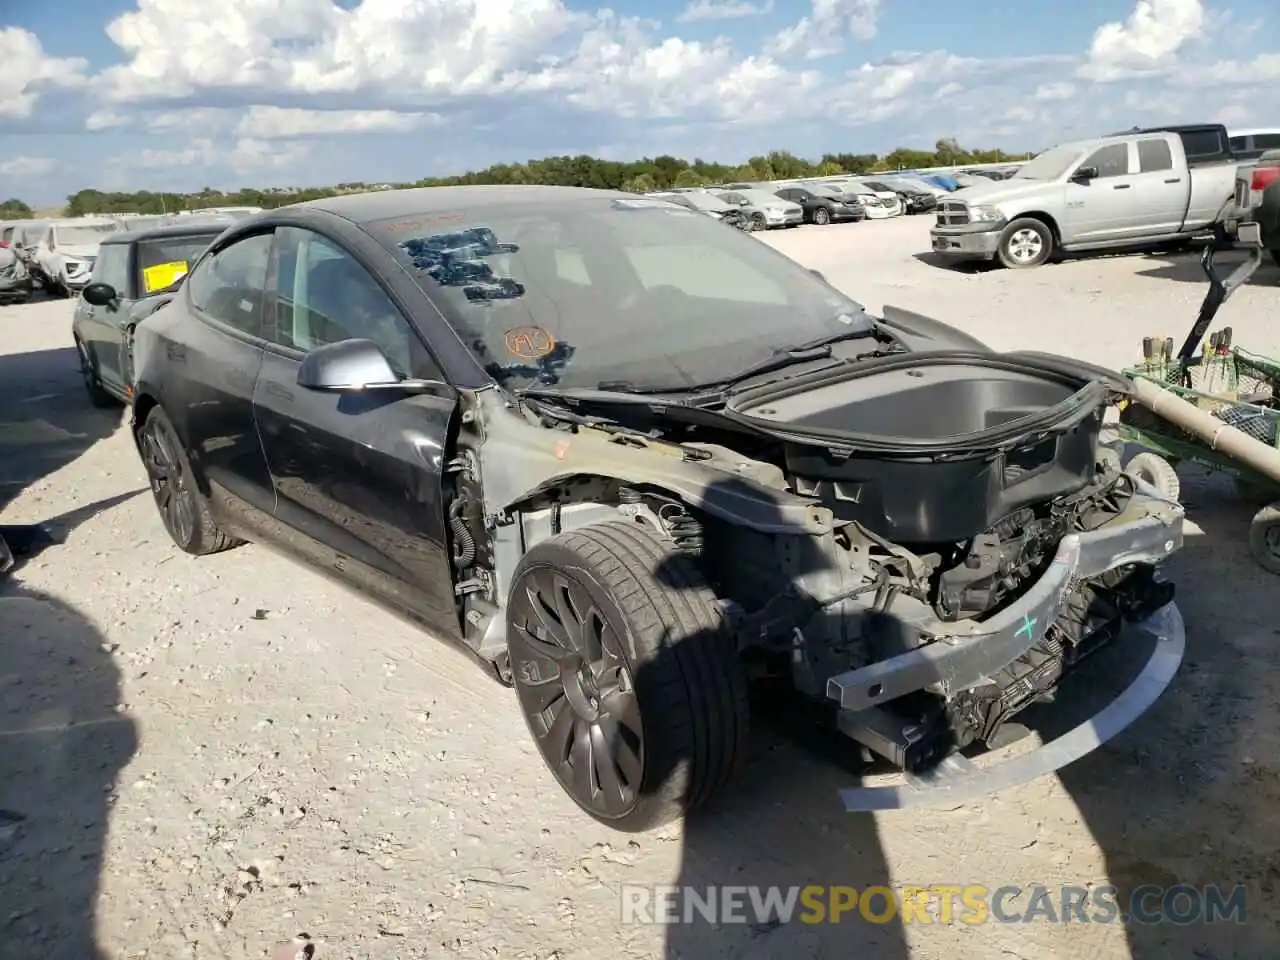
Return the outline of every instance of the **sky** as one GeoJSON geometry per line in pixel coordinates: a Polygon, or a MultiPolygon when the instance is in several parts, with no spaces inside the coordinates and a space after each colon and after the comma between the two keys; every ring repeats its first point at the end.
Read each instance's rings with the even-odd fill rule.
{"type": "Polygon", "coordinates": [[[1280,4],[1269,0],[1079,0],[1033,3],[993,0],[619,0],[608,9],[580,0],[64,0],[53,4],[0,0],[0,199],[15,196],[35,205],[56,204],[82,188],[176,190],[414,180],[550,155],[585,153],[621,160],[664,154],[736,163],[776,148],[815,158],[823,153],[885,153],[897,146],[929,147],[945,136],[967,145],[1035,151],[1065,140],[1157,123],[1219,121],[1233,128],[1280,125],[1280,4]]]}

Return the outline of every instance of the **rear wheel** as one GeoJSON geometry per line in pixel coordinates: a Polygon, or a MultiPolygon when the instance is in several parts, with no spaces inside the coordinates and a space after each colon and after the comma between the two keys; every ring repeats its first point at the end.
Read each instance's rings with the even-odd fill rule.
{"type": "Polygon", "coordinates": [[[533,545],[517,566],[506,612],[510,665],[521,709],[544,760],[560,784],[587,814],[616,829],[632,832],[652,829],[702,806],[726,786],[743,756],[748,726],[747,687],[742,663],[710,589],[692,563],[635,522],[610,522],[560,534],[533,545]]]}
{"type": "Polygon", "coordinates": [[[1255,514],[1250,525],[1249,544],[1251,553],[1260,566],[1271,573],[1280,575],[1280,500],[1264,507],[1255,514]]]}
{"type": "Polygon", "coordinates": [[[184,552],[195,555],[208,555],[242,545],[244,541],[231,536],[220,529],[212,518],[204,498],[198,491],[190,463],[175,429],[166,414],[157,406],[150,411],[140,431],[139,444],[155,501],[166,530],[175,544],[184,552]]]}
{"type": "Polygon", "coordinates": [[[1054,242],[1052,232],[1044,222],[1031,218],[1021,218],[1013,221],[1003,230],[998,247],[998,257],[1005,267],[1013,269],[1022,269],[1040,266],[1048,260],[1054,249],[1054,242]]]}

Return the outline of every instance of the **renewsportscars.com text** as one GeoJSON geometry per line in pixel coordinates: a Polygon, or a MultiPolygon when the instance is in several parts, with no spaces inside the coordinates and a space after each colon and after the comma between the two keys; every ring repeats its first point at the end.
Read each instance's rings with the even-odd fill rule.
{"type": "Polygon", "coordinates": [[[1016,886],[956,885],[936,884],[927,886],[873,886],[861,889],[850,886],[768,886],[656,887],[624,885],[621,890],[623,924],[738,923],[760,925],[860,922],[886,924],[1084,923],[1189,924],[1247,921],[1245,887],[1139,886],[1125,902],[1113,885],[1016,886]]]}

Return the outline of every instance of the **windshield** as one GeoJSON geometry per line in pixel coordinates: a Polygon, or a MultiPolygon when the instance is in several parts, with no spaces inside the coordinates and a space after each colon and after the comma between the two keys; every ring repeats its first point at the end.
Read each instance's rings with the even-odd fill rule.
{"type": "Polygon", "coordinates": [[[795,262],[741,231],[727,229],[718,221],[661,199],[597,197],[402,217],[370,224],[370,229],[407,266],[492,377],[511,389],[550,383],[562,388],[676,390],[723,381],[781,349],[815,339],[873,327],[861,306],[817,279],[795,262]]]}
{"type": "Polygon", "coordinates": [[[95,224],[59,225],[55,228],[57,243],[65,245],[96,245],[108,234],[115,232],[118,228],[118,224],[112,223],[95,224]]]}
{"type": "Polygon", "coordinates": [[[1043,152],[1025,164],[1014,173],[1012,178],[1050,181],[1058,179],[1064,175],[1082,155],[1082,149],[1074,146],[1058,146],[1043,152]]]}
{"type": "Polygon", "coordinates": [[[863,182],[848,181],[840,183],[840,188],[847,193],[853,193],[861,195],[874,195],[874,191],[863,182]]]}
{"type": "Polygon", "coordinates": [[[209,244],[218,236],[220,231],[215,231],[207,234],[146,240],[139,243],[137,249],[137,284],[142,296],[148,296],[168,287],[186,275],[190,267],[209,244]]]}

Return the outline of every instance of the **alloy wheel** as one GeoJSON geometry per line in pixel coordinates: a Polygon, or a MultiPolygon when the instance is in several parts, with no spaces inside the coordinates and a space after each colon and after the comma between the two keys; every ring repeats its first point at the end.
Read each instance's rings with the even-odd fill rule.
{"type": "Polygon", "coordinates": [[[144,428],[142,438],[143,458],[156,504],[166,529],[178,544],[190,543],[195,534],[196,511],[192,493],[187,485],[175,438],[153,417],[144,428]]]}
{"type": "Polygon", "coordinates": [[[1026,228],[1017,231],[1009,238],[1008,245],[1010,255],[1017,263],[1030,263],[1040,256],[1044,245],[1041,235],[1035,230],[1026,228]]]}
{"type": "Polygon", "coordinates": [[[514,586],[509,608],[511,666],[519,702],[547,764],[567,791],[585,808],[604,819],[618,819],[629,813],[639,798],[645,762],[645,749],[640,707],[618,633],[583,584],[563,572],[547,568],[530,569],[514,586]]]}

